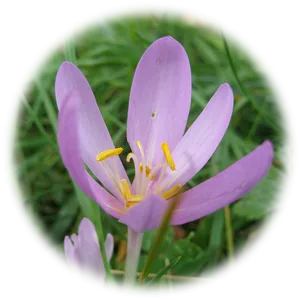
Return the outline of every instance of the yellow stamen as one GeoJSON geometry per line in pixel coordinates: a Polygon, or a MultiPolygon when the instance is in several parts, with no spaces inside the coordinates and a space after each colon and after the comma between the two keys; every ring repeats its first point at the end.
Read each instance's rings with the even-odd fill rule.
{"type": "Polygon", "coordinates": [[[145,196],[139,195],[134,195],[132,196],[128,199],[129,204],[130,203],[137,203],[141,201],[144,197],[145,196]]]}
{"type": "Polygon", "coordinates": [[[166,199],[167,200],[171,198],[177,194],[180,190],[181,189],[181,185],[179,184],[178,184],[174,186],[169,190],[162,195],[162,197],[166,199]]]}
{"type": "Polygon", "coordinates": [[[145,196],[139,195],[134,195],[130,197],[126,202],[126,206],[129,207],[133,206],[135,204],[140,202],[144,197],[145,196]]]}
{"type": "Polygon", "coordinates": [[[127,183],[126,179],[122,179],[121,182],[122,187],[123,191],[123,195],[127,201],[132,196],[130,188],[128,182],[127,183]]]}
{"type": "MultiPolygon", "coordinates": [[[[151,172],[151,168],[150,167],[146,165],[146,177],[148,177],[151,172]]],[[[140,172],[143,173],[143,165],[141,162],[139,166],[140,166],[140,172]]],[[[151,180],[154,180],[155,179],[155,175],[152,175],[151,178],[151,180]]]]}
{"type": "Polygon", "coordinates": [[[166,160],[168,164],[172,171],[176,170],[176,167],[173,159],[172,156],[171,152],[167,143],[165,142],[163,142],[161,148],[164,154],[166,160]]]}
{"type": "Polygon", "coordinates": [[[101,162],[110,157],[116,155],[120,155],[122,153],[123,149],[124,148],[116,148],[114,149],[109,149],[99,153],[96,157],[96,160],[100,162],[101,162]]]}

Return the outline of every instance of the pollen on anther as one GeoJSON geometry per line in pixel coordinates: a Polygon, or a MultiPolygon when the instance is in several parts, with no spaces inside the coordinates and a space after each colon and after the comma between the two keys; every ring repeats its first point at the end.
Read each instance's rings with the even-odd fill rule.
{"type": "Polygon", "coordinates": [[[154,112],[152,112],[151,117],[154,118],[156,117],[156,113],[154,112]]]}
{"type": "Polygon", "coordinates": [[[172,171],[175,171],[176,169],[175,163],[172,156],[170,149],[167,143],[165,142],[163,142],[161,148],[164,154],[166,160],[168,164],[172,171]]]}
{"type": "Polygon", "coordinates": [[[120,155],[123,151],[123,148],[115,148],[113,149],[108,149],[99,153],[98,155],[97,153],[96,160],[100,162],[101,162],[108,158],[116,155],[120,155]]]}

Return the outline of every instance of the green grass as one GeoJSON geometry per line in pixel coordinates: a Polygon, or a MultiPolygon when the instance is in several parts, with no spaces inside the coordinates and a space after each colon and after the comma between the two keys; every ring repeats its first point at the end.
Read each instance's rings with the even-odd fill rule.
{"type": "MultiPolygon", "coordinates": [[[[64,236],[77,231],[77,227],[83,216],[87,216],[96,222],[99,218],[100,211],[95,203],[80,192],[73,184],[61,160],[56,140],[57,110],[54,94],[54,79],[59,66],[67,57],[78,65],[91,84],[103,116],[117,147],[122,146],[125,153],[130,151],[126,139],[126,124],[129,93],[135,68],[142,54],[153,41],[165,35],[170,35],[179,41],[187,51],[192,69],[193,89],[191,109],[188,121],[188,127],[193,122],[221,83],[228,82],[234,90],[235,98],[234,113],[228,130],[218,149],[204,169],[189,182],[188,186],[192,187],[227,167],[257,146],[266,139],[270,139],[275,147],[276,158],[268,176],[240,201],[230,206],[230,227],[232,231],[234,254],[249,243],[252,237],[272,210],[275,195],[282,172],[283,165],[279,157],[284,142],[281,116],[276,101],[268,83],[257,70],[254,64],[244,52],[217,32],[209,28],[192,26],[170,17],[159,18],[154,16],[142,19],[130,18],[95,27],[63,45],[47,60],[30,86],[25,96],[19,123],[16,144],[17,175],[24,193],[24,198],[29,208],[41,222],[45,234],[57,245],[62,245],[64,236]]],[[[225,229],[228,224],[224,217],[224,209],[213,214],[175,229],[169,228],[158,256],[152,265],[151,272],[159,274],[165,268],[174,275],[199,275],[228,259],[229,252],[225,229]],[[173,261],[177,263],[167,267],[173,261]],[[179,231],[183,235],[178,238],[179,231]]],[[[104,234],[110,232],[114,235],[116,243],[111,265],[114,269],[124,270],[123,242],[126,238],[126,227],[115,219],[101,211],[104,234]]],[[[147,232],[144,239],[139,270],[142,270],[154,236],[154,232],[147,232]]],[[[122,157],[125,166],[132,177],[133,171],[122,157]]]]}

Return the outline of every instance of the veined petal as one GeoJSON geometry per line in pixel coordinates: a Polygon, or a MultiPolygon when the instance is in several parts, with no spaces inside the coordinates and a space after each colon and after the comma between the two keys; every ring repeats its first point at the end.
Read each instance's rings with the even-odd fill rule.
{"type": "Polygon", "coordinates": [[[58,139],[59,147],[62,159],[70,175],[82,191],[97,202],[106,212],[118,219],[122,213],[123,206],[122,202],[118,200],[103,189],[86,171],[81,157],[78,131],[77,129],[79,125],[78,116],[78,105],[80,98],[77,91],[67,96],[60,109],[58,124],[58,139]]]}
{"type": "Polygon", "coordinates": [[[145,199],[128,210],[119,220],[119,222],[124,223],[136,232],[140,233],[157,228],[162,220],[164,213],[170,202],[167,201],[158,196],[151,194],[146,197],[145,199]]]}
{"type": "Polygon", "coordinates": [[[270,141],[266,141],[261,145],[259,146],[253,151],[226,169],[215,176],[193,188],[189,190],[182,195],[182,200],[175,210],[172,218],[171,225],[178,225],[193,221],[212,213],[225,206],[232,203],[242,197],[252,189],[267,173],[272,163],[273,157],[273,147],[270,141]]]}
{"type": "MultiPolygon", "coordinates": [[[[79,119],[78,120],[78,130],[76,134],[79,134],[80,138],[80,145],[81,155],[84,161],[89,168],[97,177],[107,189],[111,191],[116,197],[120,196],[119,192],[112,183],[107,174],[100,163],[95,160],[98,153],[108,149],[113,149],[115,147],[101,114],[92,91],[88,82],[84,76],[76,66],[69,62],[64,62],[60,67],[56,77],[55,86],[55,91],[58,108],[61,110],[63,104],[68,95],[73,91],[77,91],[79,119]]],[[[127,175],[121,162],[119,157],[113,157],[107,160],[107,164],[111,164],[113,170],[116,167],[121,177],[127,179],[127,175]]],[[[75,126],[72,130],[74,131],[75,126]]]]}
{"type": "Polygon", "coordinates": [[[191,72],[188,57],[184,49],[181,44],[171,37],[167,36],[156,41],[146,50],[139,62],[135,72],[131,89],[128,114],[127,127],[127,138],[133,152],[139,155],[139,151],[136,143],[139,139],[143,147],[150,166],[163,160],[163,154],[160,148],[163,142],[167,143],[172,151],[181,138],[185,129],[190,107],[191,95],[191,72]]]}
{"type": "MultiPolygon", "coordinates": [[[[233,93],[230,86],[227,84],[222,84],[219,88],[196,120],[188,130],[183,137],[172,153],[176,166],[176,171],[167,171],[172,177],[170,185],[179,184],[182,186],[196,174],[207,162],[213,154],[223,137],[228,127],[231,118],[233,107],[233,93]]],[[[163,183],[163,184],[171,180],[167,177],[163,183]]]]}

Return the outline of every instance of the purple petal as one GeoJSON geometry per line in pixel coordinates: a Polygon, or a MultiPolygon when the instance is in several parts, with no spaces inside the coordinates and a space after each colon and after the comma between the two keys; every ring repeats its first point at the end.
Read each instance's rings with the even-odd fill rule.
{"type": "Polygon", "coordinates": [[[65,253],[68,263],[73,264],[75,263],[76,265],[78,262],[78,257],[75,246],[74,246],[72,242],[68,236],[65,236],[64,241],[64,249],[65,253]]]}
{"type": "Polygon", "coordinates": [[[216,211],[237,200],[242,197],[260,181],[266,174],[271,166],[274,154],[271,142],[266,141],[261,145],[259,146],[253,151],[226,169],[210,179],[186,192],[182,195],[182,199],[175,211],[172,220],[171,225],[180,225],[203,217],[216,211]]]}
{"type": "MultiPolygon", "coordinates": [[[[172,154],[176,165],[176,170],[174,171],[168,170],[169,175],[173,177],[172,185],[178,184],[183,185],[195,175],[208,161],[216,149],[225,134],[231,118],[233,107],[233,94],[229,84],[222,84],[213,96],[202,112],[186,133],[174,150],[172,154]]],[[[171,179],[166,178],[166,182],[171,179]]]]}
{"type": "Polygon", "coordinates": [[[143,201],[129,209],[119,220],[120,222],[125,224],[136,232],[140,233],[157,228],[159,225],[163,217],[165,211],[168,206],[169,202],[156,195],[148,195],[143,201]]]}
{"type": "Polygon", "coordinates": [[[82,191],[97,202],[106,212],[119,219],[123,209],[123,204],[103,189],[86,171],[80,155],[79,137],[76,130],[79,123],[78,120],[78,108],[79,96],[77,92],[74,92],[69,95],[62,105],[60,110],[58,124],[58,142],[62,159],[70,175],[82,191]]]}
{"type": "Polygon", "coordinates": [[[104,268],[98,240],[97,233],[94,226],[87,218],[83,218],[79,226],[78,233],[78,253],[80,261],[81,266],[82,266],[95,271],[101,274],[104,274],[104,268]]]}
{"type": "MultiPolygon", "coordinates": [[[[90,169],[98,178],[103,184],[108,189],[116,196],[120,196],[119,192],[112,183],[100,163],[96,161],[97,154],[105,150],[115,148],[102,116],[100,112],[93,93],[88,82],[84,76],[76,66],[69,62],[64,62],[61,66],[56,76],[55,89],[57,104],[60,110],[65,101],[72,91],[77,91],[78,99],[78,110],[79,114],[78,125],[78,132],[80,139],[81,155],[84,161],[90,169]]],[[[111,163],[112,167],[116,164],[118,170],[121,177],[127,179],[127,176],[119,157],[113,157],[107,160],[107,164],[111,163]]]]}
{"type": "Polygon", "coordinates": [[[149,165],[161,162],[163,158],[163,154],[161,150],[161,144],[166,141],[172,151],[181,138],[184,132],[190,107],[191,95],[191,72],[188,57],[182,45],[172,38],[168,36],[155,41],[145,52],[139,62],[135,72],[130,94],[127,127],[127,138],[131,148],[135,153],[139,154],[136,142],[140,140],[144,148],[149,165]]]}

